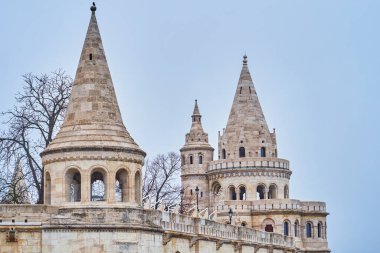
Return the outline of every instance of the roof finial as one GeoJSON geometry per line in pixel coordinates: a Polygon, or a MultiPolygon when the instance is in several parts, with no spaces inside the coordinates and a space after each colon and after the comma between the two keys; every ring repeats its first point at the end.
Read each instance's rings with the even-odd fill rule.
{"type": "Polygon", "coordinates": [[[247,61],[247,56],[248,55],[244,54],[243,59],[243,64],[246,65],[247,65],[248,59],[247,61]]]}
{"type": "Polygon", "coordinates": [[[96,6],[94,1],[90,9],[92,12],[93,14],[95,12],[97,8],[96,7],[96,6]]]}

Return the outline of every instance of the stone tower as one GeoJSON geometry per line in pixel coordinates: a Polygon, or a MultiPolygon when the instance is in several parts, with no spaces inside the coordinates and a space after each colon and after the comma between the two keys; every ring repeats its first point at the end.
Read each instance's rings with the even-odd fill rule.
{"type": "Polygon", "coordinates": [[[182,186],[184,190],[184,202],[186,206],[190,208],[196,205],[196,186],[199,190],[198,197],[200,210],[208,206],[208,201],[209,197],[208,190],[209,189],[207,176],[206,175],[208,165],[213,159],[213,153],[214,149],[208,142],[208,134],[204,132],[202,125],[201,118],[202,117],[199,111],[197,100],[196,99],[193,113],[191,117],[192,119],[192,123],[190,131],[186,135],[185,144],[181,149],[182,170],[181,172],[182,186]]]}
{"type": "Polygon", "coordinates": [[[146,153],[140,149],[128,132],[123,124],[113,85],[102,42],[95,14],[96,6],[91,6],[92,13],[79,62],[66,115],[62,127],[55,138],[41,155],[45,171],[44,177],[45,203],[55,205],[90,205],[115,204],[133,206],[141,205],[141,169],[146,153]]]}
{"type": "Polygon", "coordinates": [[[277,157],[276,137],[275,132],[271,133],[268,128],[253,82],[248,67],[247,56],[244,56],[242,69],[236,90],[235,95],[228,120],[227,125],[219,139],[218,148],[219,153],[218,155],[219,159],[229,159],[249,157],[277,157]]]}

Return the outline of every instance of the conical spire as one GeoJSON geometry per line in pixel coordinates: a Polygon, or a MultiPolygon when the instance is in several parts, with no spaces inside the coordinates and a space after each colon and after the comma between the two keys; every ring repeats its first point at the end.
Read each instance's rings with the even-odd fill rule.
{"type": "Polygon", "coordinates": [[[201,117],[202,117],[200,113],[197,100],[195,100],[195,103],[193,113],[191,117],[192,117],[192,123],[190,131],[186,135],[186,141],[185,146],[190,145],[204,145],[208,147],[210,147],[209,143],[208,142],[208,134],[204,132],[201,121],[201,117]]]}
{"type": "Polygon", "coordinates": [[[270,133],[256,92],[248,66],[247,56],[244,55],[243,60],[243,64],[238,83],[233,102],[228,120],[227,125],[219,142],[219,148],[225,149],[230,155],[230,157],[235,157],[238,153],[239,147],[250,147],[250,151],[245,153],[251,154],[254,157],[257,151],[264,142],[266,147],[268,143],[272,143],[272,138],[270,133]]]}
{"type": "Polygon", "coordinates": [[[91,16],[86,36],[82,50],[74,82],[66,115],[61,130],[53,141],[43,153],[59,148],[88,147],[94,146],[101,147],[107,147],[130,148],[143,152],[133,140],[123,124],[119,108],[105,54],[104,49],[95,14],[96,8],[95,3],[91,8],[91,16]]]}

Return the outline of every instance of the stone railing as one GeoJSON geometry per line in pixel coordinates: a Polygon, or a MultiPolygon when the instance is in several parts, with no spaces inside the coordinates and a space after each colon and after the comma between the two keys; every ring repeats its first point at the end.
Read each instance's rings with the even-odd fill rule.
{"type": "Polygon", "coordinates": [[[291,199],[264,199],[266,200],[243,201],[225,201],[224,204],[215,206],[213,210],[217,210],[219,212],[224,212],[222,211],[228,212],[229,208],[231,208],[239,212],[250,211],[261,211],[282,210],[280,211],[287,210],[293,210],[305,212],[319,212],[323,213],[327,212],[326,209],[326,205],[324,202],[308,201],[308,202],[291,199]]]}
{"type": "Polygon", "coordinates": [[[167,232],[186,234],[193,236],[203,236],[208,238],[212,238],[220,240],[243,241],[249,243],[257,244],[258,243],[279,246],[294,247],[294,241],[292,237],[288,237],[278,234],[260,231],[250,228],[243,227],[220,223],[205,219],[194,218],[177,214],[163,212],[162,215],[162,227],[167,232]]]}
{"type": "Polygon", "coordinates": [[[237,159],[228,159],[218,160],[210,162],[208,167],[208,171],[222,170],[227,169],[258,169],[269,168],[289,170],[289,161],[284,159],[274,158],[241,158],[237,159]]]}

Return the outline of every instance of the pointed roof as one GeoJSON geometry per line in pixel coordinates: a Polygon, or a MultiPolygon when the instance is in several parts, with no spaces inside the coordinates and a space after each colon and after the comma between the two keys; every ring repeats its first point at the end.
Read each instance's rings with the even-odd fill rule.
{"type": "Polygon", "coordinates": [[[268,128],[254,85],[248,66],[247,56],[245,54],[243,58],[243,63],[233,102],[227,123],[227,125],[219,139],[219,153],[223,148],[227,153],[229,158],[235,158],[239,157],[239,151],[240,147],[244,147],[248,156],[253,157],[257,155],[261,147],[265,147],[271,150],[267,153],[273,153],[276,148],[275,143],[275,136],[271,134],[268,128]]]}
{"type": "Polygon", "coordinates": [[[260,130],[264,128],[269,131],[254,85],[250,72],[248,68],[248,62],[247,57],[248,56],[244,55],[243,60],[243,64],[237,87],[232,105],[225,132],[233,131],[234,132],[238,129],[239,134],[243,130],[260,130]]]}
{"type": "Polygon", "coordinates": [[[200,114],[198,106],[197,100],[195,100],[195,104],[193,112],[193,116],[199,115],[200,117],[200,114]]]}
{"type": "Polygon", "coordinates": [[[62,127],[56,137],[43,153],[58,149],[67,148],[72,149],[75,147],[81,148],[96,147],[102,148],[107,147],[124,148],[131,149],[145,155],[127,131],[123,123],[116,96],[111,76],[107,62],[101,37],[99,30],[95,13],[96,9],[95,4],[91,8],[91,16],[86,36],[82,50],[65,118],[62,127]]]}
{"type": "Polygon", "coordinates": [[[185,145],[184,146],[181,150],[182,151],[187,148],[204,148],[213,150],[213,148],[209,145],[208,140],[208,134],[204,132],[201,121],[201,117],[202,117],[200,113],[197,100],[195,100],[195,103],[193,113],[191,117],[192,117],[192,123],[190,131],[186,135],[185,145]]]}

